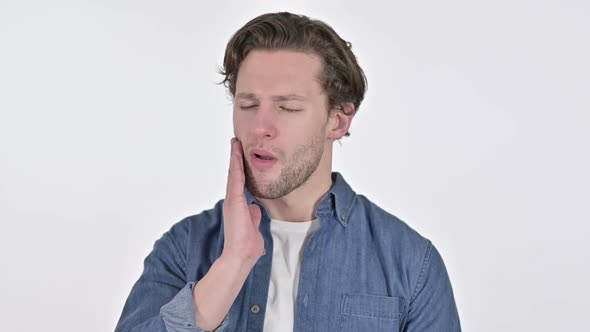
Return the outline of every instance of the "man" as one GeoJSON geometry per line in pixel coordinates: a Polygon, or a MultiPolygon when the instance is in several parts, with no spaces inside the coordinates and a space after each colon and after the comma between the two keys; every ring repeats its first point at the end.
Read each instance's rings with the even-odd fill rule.
{"type": "Polygon", "coordinates": [[[231,141],[231,156],[225,198],[212,209],[186,219],[175,225],[156,242],[153,250],[146,259],[143,273],[134,286],[115,331],[461,331],[451,286],[442,259],[432,244],[401,221],[354,192],[341,175],[332,171],[332,144],[346,135],[366,90],[365,78],[348,43],[343,40],[325,23],[289,13],[263,14],[248,23],[229,40],[224,59],[224,82],[234,99],[233,121],[235,136],[231,141]]]}

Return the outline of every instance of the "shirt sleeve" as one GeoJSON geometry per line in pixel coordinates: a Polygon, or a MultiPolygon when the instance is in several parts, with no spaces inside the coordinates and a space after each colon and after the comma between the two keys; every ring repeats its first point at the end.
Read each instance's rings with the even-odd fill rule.
{"type": "MultiPolygon", "coordinates": [[[[124,307],[114,332],[206,332],[195,324],[195,312],[192,291],[196,282],[186,280],[186,259],[179,248],[170,232],[168,232],[156,242],[152,251],[144,261],[144,269],[140,277],[133,287],[124,307]]],[[[227,315],[215,332],[224,332],[227,328],[228,322],[227,315]]]]}
{"type": "Polygon", "coordinates": [[[413,293],[408,314],[407,324],[404,329],[405,332],[433,332],[437,331],[460,332],[461,330],[459,318],[450,281],[447,271],[441,256],[434,246],[429,242],[423,261],[422,266],[415,289],[413,293]]]}
{"type": "MultiPolygon", "coordinates": [[[[193,299],[193,289],[196,282],[189,282],[172,300],[161,308],[160,313],[165,324],[168,332],[201,332],[206,330],[198,328],[195,323],[195,311],[193,299]]],[[[228,317],[226,316],[220,325],[212,331],[214,332],[221,332],[226,330],[228,323],[228,317]]]]}

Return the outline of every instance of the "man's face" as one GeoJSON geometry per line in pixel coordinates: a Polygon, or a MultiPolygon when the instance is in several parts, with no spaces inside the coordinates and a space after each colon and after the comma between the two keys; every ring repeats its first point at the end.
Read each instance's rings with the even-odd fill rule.
{"type": "Polygon", "coordinates": [[[236,136],[242,143],[244,151],[244,160],[247,189],[254,195],[261,198],[274,199],[284,196],[304,183],[316,170],[322,158],[326,139],[326,126],[328,118],[327,99],[318,80],[322,65],[320,58],[312,54],[283,50],[275,51],[255,50],[250,52],[241,64],[237,78],[233,116],[234,131],[236,136]]]}

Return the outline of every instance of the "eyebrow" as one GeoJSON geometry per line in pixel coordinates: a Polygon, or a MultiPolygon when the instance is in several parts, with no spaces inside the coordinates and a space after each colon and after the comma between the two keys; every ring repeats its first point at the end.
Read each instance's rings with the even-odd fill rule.
{"type": "MultiPolygon", "coordinates": [[[[286,95],[281,95],[273,96],[270,98],[274,101],[287,101],[294,100],[305,101],[305,97],[295,94],[290,94],[286,95]]],[[[244,93],[244,92],[236,95],[237,100],[238,99],[257,100],[258,100],[257,96],[253,93],[244,93]]]]}

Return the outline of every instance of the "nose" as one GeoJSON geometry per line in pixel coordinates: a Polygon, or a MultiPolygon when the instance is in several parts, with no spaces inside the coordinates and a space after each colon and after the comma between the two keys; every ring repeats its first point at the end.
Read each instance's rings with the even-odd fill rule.
{"type": "Polygon", "coordinates": [[[278,132],[277,129],[277,114],[272,105],[265,105],[261,104],[255,112],[253,117],[252,128],[252,132],[256,137],[258,139],[270,139],[275,138],[278,132]]]}

